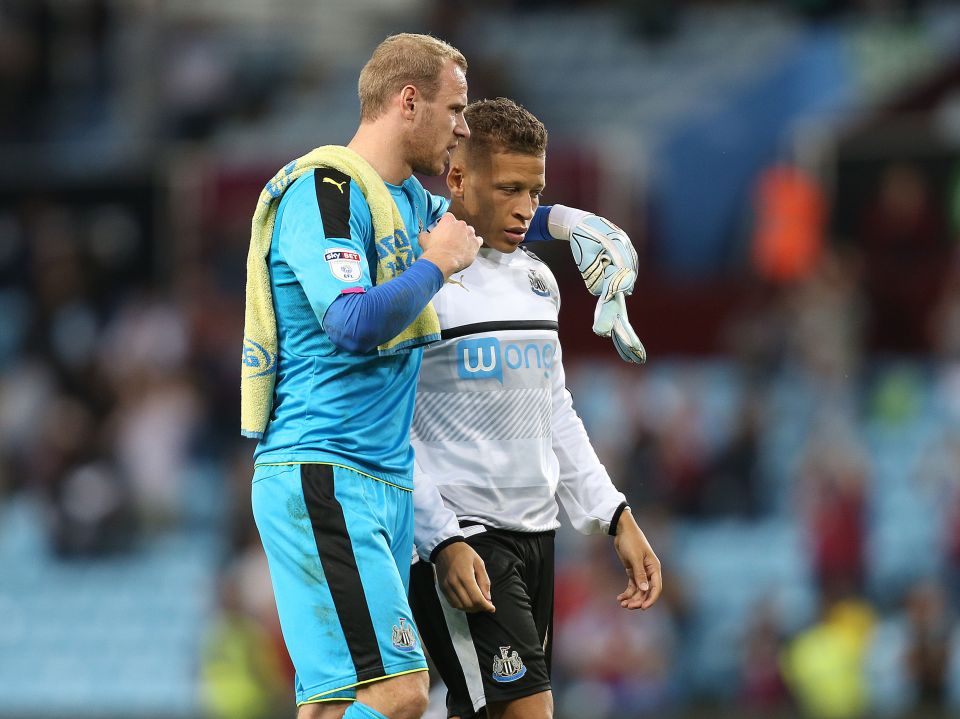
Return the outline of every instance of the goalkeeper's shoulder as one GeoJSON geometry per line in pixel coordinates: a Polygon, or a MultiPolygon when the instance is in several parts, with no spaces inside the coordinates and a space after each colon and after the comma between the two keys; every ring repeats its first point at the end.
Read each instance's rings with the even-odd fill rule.
{"type": "Polygon", "coordinates": [[[547,290],[551,296],[559,300],[559,286],[555,277],[552,271],[547,264],[532,251],[523,245],[519,245],[519,249],[523,254],[528,272],[528,278],[531,284],[531,288],[535,293],[547,290]],[[537,285],[537,279],[544,284],[545,288],[539,288],[537,285]]]}
{"type": "Polygon", "coordinates": [[[526,246],[521,244],[518,249],[530,260],[537,264],[538,267],[542,266],[544,268],[548,270],[549,269],[542,259],[526,246]]]}

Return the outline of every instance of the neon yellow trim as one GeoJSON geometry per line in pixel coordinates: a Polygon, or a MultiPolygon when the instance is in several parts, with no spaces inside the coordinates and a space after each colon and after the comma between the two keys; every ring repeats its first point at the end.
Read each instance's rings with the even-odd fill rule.
{"type": "Polygon", "coordinates": [[[321,464],[338,467],[352,471],[369,478],[375,480],[404,491],[412,492],[413,490],[372,475],[350,466],[332,462],[294,461],[296,462],[259,463],[254,467],[269,466],[293,466],[305,464],[321,464]]]}
{"type": "Polygon", "coordinates": [[[424,667],[395,673],[346,685],[319,693],[297,704],[299,706],[310,703],[317,703],[327,701],[355,701],[355,699],[335,698],[322,699],[323,696],[334,692],[340,691],[383,680],[408,674],[428,671],[428,668],[424,667]]]}
{"type": "Polygon", "coordinates": [[[342,702],[355,702],[356,698],[346,698],[348,697],[339,698],[335,697],[333,698],[308,699],[296,705],[299,707],[308,704],[342,702]]]}

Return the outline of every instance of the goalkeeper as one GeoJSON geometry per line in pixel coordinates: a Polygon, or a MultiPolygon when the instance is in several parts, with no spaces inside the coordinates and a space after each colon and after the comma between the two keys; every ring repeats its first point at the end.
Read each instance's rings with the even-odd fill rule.
{"type": "MultiPolygon", "coordinates": [[[[453,154],[447,180],[453,214],[474,226],[485,242],[473,264],[450,279],[434,298],[444,339],[425,349],[411,436],[416,455],[414,488],[415,534],[419,561],[412,567],[410,601],[422,638],[448,688],[448,715],[458,717],[546,719],[553,714],[550,672],[554,543],[559,498],[578,531],[610,534],[626,575],[625,589],[616,599],[624,609],[650,608],[661,593],[660,562],[595,453],[566,391],[557,326],[560,295],[549,268],[520,246],[535,217],[544,186],[546,129],[530,112],[503,98],[472,103],[464,113],[473,134],[453,154]]],[[[601,218],[557,205],[549,212],[550,235],[568,236],[589,290],[599,296],[594,331],[612,336],[619,353],[630,362],[643,362],[644,351],[626,319],[623,298],[635,279],[636,256],[624,233],[601,218]]]]}

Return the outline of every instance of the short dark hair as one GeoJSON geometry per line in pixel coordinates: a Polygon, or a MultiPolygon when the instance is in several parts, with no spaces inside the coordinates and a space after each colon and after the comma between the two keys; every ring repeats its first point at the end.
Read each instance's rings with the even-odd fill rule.
{"type": "Polygon", "coordinates": [[[468,105],[464,111],[464,116],[470,129],[470,137],[466,144],[469,151],[505,151],[538,156],[545,156],[547,143],[547,131],[542,122],[522,106],[510,99],[500,97],[491,100],[487,99],[476,101],[468,105]]]}

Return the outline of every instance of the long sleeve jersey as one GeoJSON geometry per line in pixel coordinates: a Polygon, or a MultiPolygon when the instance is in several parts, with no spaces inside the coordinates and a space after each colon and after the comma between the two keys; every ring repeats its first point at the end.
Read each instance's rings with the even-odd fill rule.
{"type": "Polygon", "coordinates": [[[596,455],[566,389],[558,333],[559,292],[554,277],[545,264],[523,249],[507,254],[483,247],[473,265],[451,277],[433,300],[442,327],[442,340],[424,351],[411,436],[415,454],[414,486],[415,538],[419,555],[427,560],[438,545],[461,533],[459,522],[476,522],[492,527],[525,532],[547,531],[558,527],[558,497],[576,529],[585,533],[603,533],[625,501],[596,455]]]}

